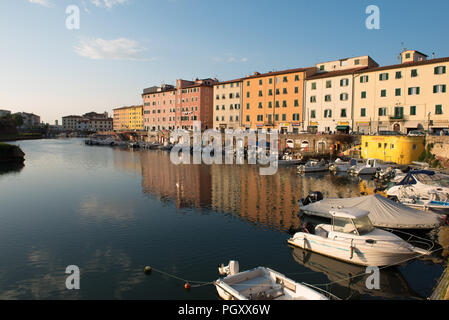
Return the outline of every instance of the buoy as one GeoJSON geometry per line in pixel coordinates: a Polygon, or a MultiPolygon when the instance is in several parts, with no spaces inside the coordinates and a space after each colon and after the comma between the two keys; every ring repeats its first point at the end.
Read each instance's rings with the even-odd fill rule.
{"type": "Polygon", "coordinates": [[[185,289],[188,290],[192,287],[191,286],[190,283],[186,283],[184,286],[185,289]]]}
{"type": "Polygon", "coordinates": [[[152,270],[153,269],[149,266],[147,266],[144,268],[144,272],[147,274],[150,274],[152,270]]]}

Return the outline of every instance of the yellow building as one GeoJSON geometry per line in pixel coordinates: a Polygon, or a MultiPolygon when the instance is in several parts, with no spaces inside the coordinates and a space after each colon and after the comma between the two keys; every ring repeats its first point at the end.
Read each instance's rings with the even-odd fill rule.
{"type": "Polygon", "coordinates": [[[417,161],[425,149],[425,136],[413,136],[415,137],[394,135],[392,136],[362,136],[361,154],[363,159],[379,159],[388,162],[392,162],[403,165],[411,164],[413,161],[417,161]]]}
{"type": "Polygon", "coordinates": [[[449,57],[428,60],[426,55],[414,50],[405,50],[401,55],[401,64],[367,69],[356,72],[354,76],[354,93],[353,97],[354,115],[354,131],[369,133],[383,131],[395,131],[407,134],[414,130],[427,130],[436,132],[449,128],[449,93],[446,87],[449,82],[449,74],[447,70],[449,66],[449,57]]]}
{"type": "Polygon", "coordinates": [[[114,131],[126,131],[143,130],[143,106],[142,105],[138,106],[130,106],[118,108],[113,110],[114,111],[113,124],[114,131]]]}

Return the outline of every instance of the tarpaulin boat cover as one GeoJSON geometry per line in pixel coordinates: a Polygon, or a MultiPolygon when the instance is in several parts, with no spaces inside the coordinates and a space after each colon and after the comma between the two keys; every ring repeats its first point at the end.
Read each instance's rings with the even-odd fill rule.
{"type": "Polygon", "coordinates": [[[353,207],[369,211],[369,217],[375,227],[384,227],[398,229],[430,229],[438,226],[442,224],[442,218],[438,215],[432,212],[426,212],[414,209],[395,202],[379,195],[373,195],[354,198],[345,198],[341,199],[333,198],[329,198],[301,207],[301,211],[309,215],[331,218],[329,211],[334,208],[351,208],[353,207]]]}

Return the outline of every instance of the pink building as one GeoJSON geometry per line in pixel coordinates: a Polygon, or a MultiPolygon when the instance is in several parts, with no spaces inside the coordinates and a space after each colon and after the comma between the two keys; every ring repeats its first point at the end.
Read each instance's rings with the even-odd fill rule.
{"type": "Polygon", "coordinates": [[[176,101],[176,129],[181,129],[192,130],[194,121],[201,121],[201,129],[204,130],[213,128],[213,85],[218,82],[217,79],[209,79],[205,79],[192,81],[180,80],[177,81],[176,101]]]}
{"type": "Polygon", "coordinates": [[[144,130],[156,131],[173,130],[175,127],[176,101],[176,90],[173,86],[164,84],[162,87],[153,87],[145,89],[142,95],[144,105],[143,109],[144,117],[143,122],[144,130]]]}

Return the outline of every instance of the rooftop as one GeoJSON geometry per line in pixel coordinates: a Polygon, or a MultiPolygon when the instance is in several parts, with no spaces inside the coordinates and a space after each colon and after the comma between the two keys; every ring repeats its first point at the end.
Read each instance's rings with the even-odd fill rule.
{"type": "Polygon", "coordinates": [[[380,67],[370,68],[368,69],[355,72],[359,74],[362,73],[380,71],[394,69],[410,67],[440,63],[445,62],[449,62],[449,57],[445,57],[443,58],[434,59],[428,60],[402,63],[402,64],[391,65],[380,67]]]}

